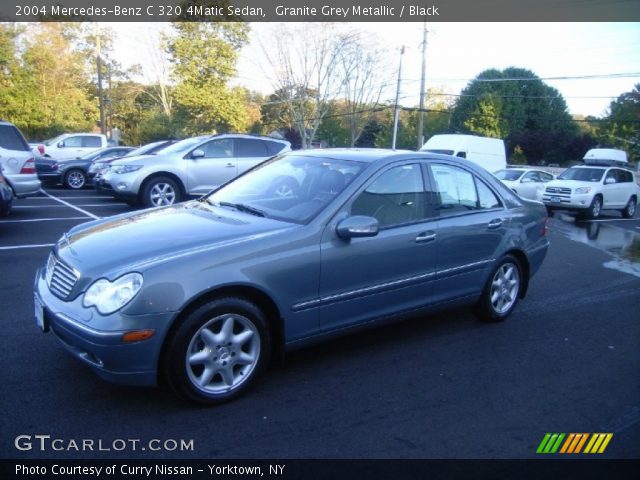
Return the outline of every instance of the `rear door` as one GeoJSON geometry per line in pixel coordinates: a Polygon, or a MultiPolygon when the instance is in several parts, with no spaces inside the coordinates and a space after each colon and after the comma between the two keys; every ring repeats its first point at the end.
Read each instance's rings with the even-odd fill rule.
{"type": "Polygon", "coordinates": [[[429,166],[437,202],[437,209],[439,217],[437,224],[437,276],[434,288],[434,297],[436,301],[444,301],[479,294],[483,287],[485,275],[500,255],[503,240],[510,221],[509,213],[504,207],[495,192],[480,178],[471,171],[454,165],[442,163],[433,163],[429,166]]]}
{"type": "Polygon", "coordinates": [[[235,153],[237,160],[238,175],[267,159],[271,157],[266,143],[262,139],[256,138],[237,138],[235,141],[235,153]]]}
{"type": "Polygon", "coordinates": [[[237,174],[237,163],[234,154],[234,139],[230,138],[218,138],[206,142],[190,152],[183,160],[186,164],[187,176],[187,189],[191,195],[200,195],[208,192],[234,178],[237,174]],[[192,155],[194,151],[201,150],[205,153],[203,157],[196,157],[192,155]]]}

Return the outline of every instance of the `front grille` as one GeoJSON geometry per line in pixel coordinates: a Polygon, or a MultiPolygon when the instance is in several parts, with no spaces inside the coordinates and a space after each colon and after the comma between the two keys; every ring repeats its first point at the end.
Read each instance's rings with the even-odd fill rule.
{"type": "Polygon", "coordinates": [[[570,188],[558,187],[547,187],[545,191],[548,193],[558,194],[569,195],[571,194],[571,190],[570,188]]]}
{"type": "Polygon", "coordinates": [[[51,292],[58,297],[64,300],[66,300],[69,296],[78,279],[77,273],[70,267],[65,264],[55,256],[55,254],[51,253],[47,262],[46,271],[46,282],[51,292]]]}

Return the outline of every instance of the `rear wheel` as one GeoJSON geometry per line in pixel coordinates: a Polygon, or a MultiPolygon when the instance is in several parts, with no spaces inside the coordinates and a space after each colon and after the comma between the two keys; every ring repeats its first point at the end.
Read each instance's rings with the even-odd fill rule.
{"type": "Polygon", "coordinates": [[[635,196],[632,196],[625,207],[622,211],[622,214],[624,218],[633,218],[635,214],[636,209],[637,201],[635,196]]]}
{"type": "Polygon", "coordinates": [[[480,299],[476,305],[476,313],[482,320],[490,322],[502,321],[508,317],[517,304],[522,286],[522,270],[519,261],[511,255],[506,255],[498,264],[494,269],[491,274],[480,299]]]}
{"type": "Polygon", "coordinates": [[[183,398],[206,405],[218,404],[238,397],[251,385],[267,365],[270,356],[271,342],[266,318],[261,310],[252,303],[240,298],[231,297],[217,299],[207,303],[197,309],[186,318],[168,340],[164,362],[165,375],[171,388],[183,398]]]}
{"type": "Polygon", "coordinates": [[[83,188],[86,184],[86,174],[82,170],[78,169],[73,169],[65,174],[63,184],[68,188],[75,189],[79,189],[83,188]]]}
{"type": "Polygon", "coordinates": [[[9,215],[11,211],[12,206],[12,202],[13,201],[9,202],[4,205],[0,205],[0,217],[5,217],[9,215]]]}
{"type": "Polygon", "coordinates": [[[171,205],[180,201],[181,197],[181,192],[179,187],[173,179],[166,177],[155,177],[146,182],[142,194],[142,203],[147,207],[158,207],[171,205]]]}

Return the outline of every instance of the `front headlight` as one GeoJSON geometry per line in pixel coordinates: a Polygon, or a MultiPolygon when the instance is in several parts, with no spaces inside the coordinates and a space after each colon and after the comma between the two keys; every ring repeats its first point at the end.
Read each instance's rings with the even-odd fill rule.
{"type": "Polygon", "coordinates": [[[111,171],[117,174],[124,174],[134,172],[139,170],[143,167],[140,165],[116,165],[111,167],[111,171]]]}
{"type": "Polygon", "coordinates": [[[142,287],[143,283],[143,278],[141,274],[137,273],[130,273],[120,277],[112,282],[104,278],[98,280],[92,284],[84,295],[83,304],[86,307],[95,306],[100,313],[105,315],[110,314],[120,309],[130,302],[142,287]]]}
{"type": "Polygon", "coordinates": [[[581,188],[577,188],[575,191],[576,194],[586,194],[590,192],[591,191],[591,187],[579,187],[581,188]]]}

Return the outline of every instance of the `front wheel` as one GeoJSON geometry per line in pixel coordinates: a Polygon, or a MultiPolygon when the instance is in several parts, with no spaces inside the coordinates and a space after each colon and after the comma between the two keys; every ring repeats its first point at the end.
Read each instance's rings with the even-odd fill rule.
{"type": "Polygon", "coordinates": [[[636,199],[637,198],[632,196],[625,207],[622,211],[622,214],[624,218],[633,218],[635,214],[637,201],[636,199]]]}
{"type": "Polygon", "coordinates": [[[78,169],[72,169],[65,175],[63,184],[68,188],[73,189],[79,189],[83,188],[86,184],[86,174],[82,170],[78,169]]]}
{"type": "Polygon", "coordinates": [[[515,307],[519,298],[522,285],[522,275],[519,261],[511,255],[506,255],[498,264],[492,272],[484,289],[481,297],[476,306],[476,313],[482,320],[492,322],[502,321],[508,317],[515,307]]]}
{"type": "Polygon", "coordinates": [[[148,181],[143,188],[142,197],[142,203],[147,207],[158,207],[171,205],[180,201],[181,192],[177,184],[173,179],[166,177],[155,177],[148,181]]]}
{"type": "Polygon", "coordinates": [[[240,298],[230,297],[211,301],[192,312],[180,325],[168,341],[164,363],[166,377],[171,388],[181,397],[205,405],[214,405],[234,399],[243,393],[255,380],[268,363],[271,347],[271,341],[266,319],[261,310],[252,303],[240,298]]]}
{"type": "Polygon", "coordinates": [[[594,197],[590,206],[585,213],[586,218],[591,219],[595,219],[599,217],[602,209],[602,197],[598,195],[594,197]]]}

